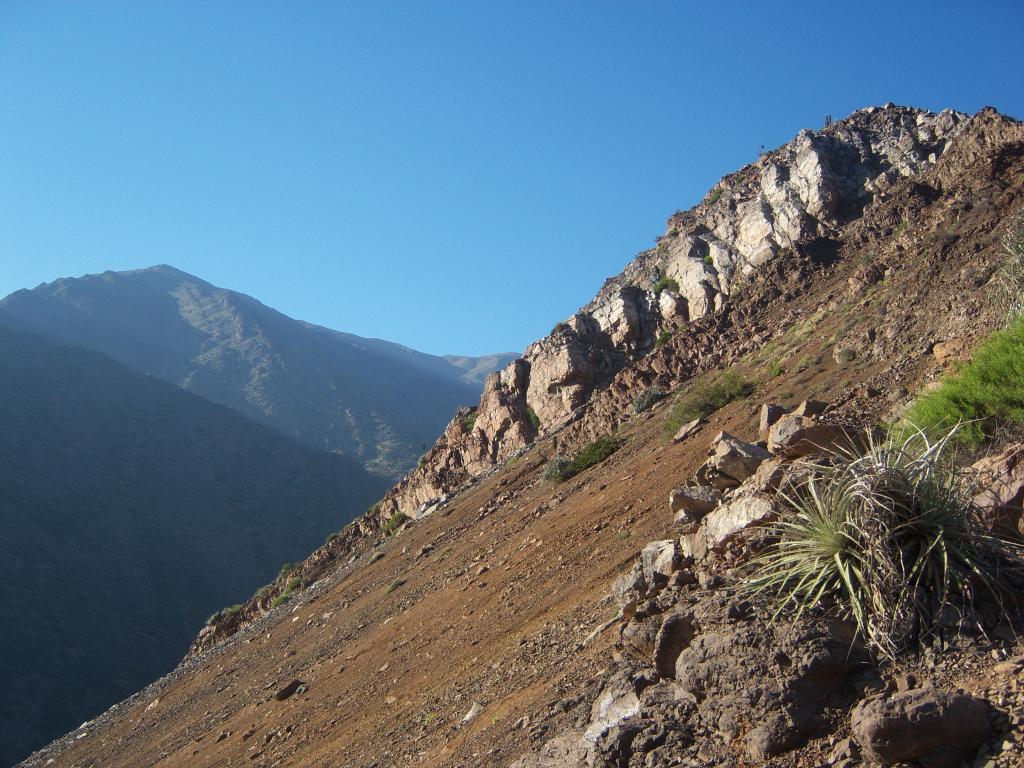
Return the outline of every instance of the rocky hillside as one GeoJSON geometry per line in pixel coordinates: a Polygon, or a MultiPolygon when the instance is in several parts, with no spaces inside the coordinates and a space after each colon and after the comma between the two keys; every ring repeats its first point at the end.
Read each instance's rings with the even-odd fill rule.
{"type": "MultiPolygon", "coordinates": [[[[658,247],[640,255],[590,303],[487,382],[479,406],[459,413],[424,460],[377,507],[299,565],[289,605],[274,608],[266,597],[289,589],[281,579],[227,620],[210,622],[178,670],[31,758],[25,765],[300,765],[423,766],[792,766],[915,763],[923,766],[1020,764],[1022,647],[1017,609],[952,617],[921,654],[879,664],[839,615],[820,613],[771,623],[772,608],[740,591],[749,557],[763,544],[782,509],[777,487],[797,471],[793,459],[894,416],[1004,320],[994,297],[1007,221],[1024,206],[1024,126],[987,109],[973,116],[889,107],[861,111],[821,132],[808,132],[720,182],[694,210],[673,215],[658,247]],[[916,752],[892,751],[892,743],[923,747],[916,752]]],[[[1004,474],[990,488],[1013,487],[1013,447],[986,465],[1004,474]]]]}
{"type": "Polygon", "coordinates": [[[375,473],[393,479],[415,466],[426,445],[432,444],[456,408],[478,399],[482,376],[505,362],[511,355],[448,359],[424,354],[389,342],[342,333],[294,320],[241,293],[222,289],[164,264],[144,270],[62,279],[12,294],[0,302],[0,324],[67,344],[100,351],[137,370],[171,382],[302,440],[312,448],[351,455],[375,473]]]}
{"type": "MultiPolygon", "coordinates": [[[[963,135],[961,155],[975,142],[999,141],[988,133],[1015,132],[1017,125],[987,111],[973,118],[953,111],[934,113],[889,105],[863,110],[819,132],[805,130],[785,146],[761,156],[758,161],[722,179],[696,208],[672,215],[657,247],[636,257],[619,276],[610,279],[590,303],[556,326],[551,335],[529,346],[524,356],[487,380],[478,408],[455,419],[420,468],[411,473],[390,493],[379,511],[384,520],[397,511],[412,517],[463,483],[511,457],[540,435],[553,433],[583,416],[594,393],[608,389],[619,372],[633,365],[678,331],[705,317],[716,318],[702,326],[717,336],[721,322],[730,323],[732,299],[782,269],[807,261],[822,266],[837,258],[846,227],[859,220],[873,201],[889,199],[899,182],[935,171],[947,150],[963,135]]],[[[711,350],[688,347],[672,356],[694,359],[711,350]]],[[[667,378],[674,384],[691,372],[682,360],[683,368],[667,378]]],[[[738,348],[717,343],[718,350],[727,354],[738,348]]],[[[654,356],[644,367],[660,365],[661,356],[654,356]]],[[[918,196],[932,191],[914,188],[918,196]]]]}
{"type": "Polygon", "coordinates": [[[55,345],[36,337],[0,329],[0,495],[4,533],[0,538],[0,654],[0,765],[8,765],[174,667],[197,630],[211,613],[242,600],[277,574],[283,561],[300,559],[382,493],[383,483],[350,458],[312,451],[290,438],[160,380],[139,374],[97,353],[55,345]]]}

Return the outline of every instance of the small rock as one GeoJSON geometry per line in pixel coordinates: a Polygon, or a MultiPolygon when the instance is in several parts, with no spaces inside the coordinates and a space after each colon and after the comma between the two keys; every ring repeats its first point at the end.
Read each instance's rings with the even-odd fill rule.
{"type": "Polygon", "coordinates": [[[704,417],[699,417],[683,425],[673,437],[673,442],[678,443],[693,434],[697,432],[704,422],[704,417]]]}
{"type": "Polygon", "coordinates": [[[275,693],[274,698],[279,701],[286,700],[299,691],[299,688],[305,685],[302,680],[295,679],[279,690],[275,693]]]}
{"type": "Polygon", "coordinates": [[[483,711],[483,707],[477,702],[473,702],[470,708],[463,717],[461,721],[462,724],[467,724],[476,718],[483,711]]]}

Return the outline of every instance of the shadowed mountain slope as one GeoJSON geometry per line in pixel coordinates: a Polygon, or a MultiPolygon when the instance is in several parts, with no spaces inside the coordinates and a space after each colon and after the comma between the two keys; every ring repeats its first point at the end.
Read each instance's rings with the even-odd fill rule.
{"type": "Polygon", "coordinates": [[[135,372],[98,353],[55,345],[42,339],[0,328],[0,522],[0,691],[0,765],[8,765],[174,666],[209,613],[241,600],[277,573],[282,561],[301,558],[383,492],[383,483],[349,457],[313,451],[288,437],[158,379],[135,372]]]}
{"type": "Polygon", "coordinates": [[[412,467],[427,445],[431,445],[458,407],[478,400],[482,374],[505,363],[510,356],[492,356],[494,360],[466,358],[455,363],[382,340],[367,339],[294,320],[245,295],[219,288],[167,265],[145,269],[61,279],[12,294],[0,302],[0,322],[15,329],[39,334],[56,341],[102,352],[131,367],[173,383],[296,437],[312,448],[351,455],[375,473],[392,479],[412,467]]]}

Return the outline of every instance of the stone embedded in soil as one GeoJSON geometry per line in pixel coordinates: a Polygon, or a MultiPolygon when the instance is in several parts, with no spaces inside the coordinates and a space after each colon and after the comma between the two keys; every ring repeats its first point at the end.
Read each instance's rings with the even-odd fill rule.
{"type": "Polygon", "coordinates": [[[851,713],[852,732],[863,751],[864,758],[869,764],[888,765],[916,760],[925,768],[955,768],[962,760],[973,756],[978,746],[990,736],[989,708],[986,702],[963,694],[955,694],[928,688],[922,688],[863,701],[851,713]]]}

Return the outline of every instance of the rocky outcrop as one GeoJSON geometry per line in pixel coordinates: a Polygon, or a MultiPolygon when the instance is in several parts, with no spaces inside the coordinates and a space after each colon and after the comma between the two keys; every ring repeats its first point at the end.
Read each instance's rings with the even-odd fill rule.
{"type": "Polygon", "coordinates": [[[618,373],[652,349],[661,334],[722,310],[738,284],[751,279],[768,261],[802,246],[810,247],[834,237],[839,227],[858,216],[867,204],[900,178],[915,175],[935,164],[949,145],[972,121],[966,115],[948,110],[938,113],[889,105],[861,110],[821,131],[803,130],[794,140],[725,179],[696,208],[672,216],[656,248],[640,254],[619,276],[609,279],[594,300],[557,326],[550,335],[529,346],[521,359],[488,378],[472,430],[453,422],[421,464],[389,494],[379,511],[383,519],[398,511],[414,517],[419,506],[448,492],[526,447],[538,434],[548,434],[575,419],[597,391],[610,387],[618,373]]]}

